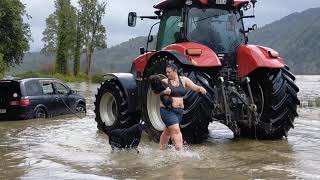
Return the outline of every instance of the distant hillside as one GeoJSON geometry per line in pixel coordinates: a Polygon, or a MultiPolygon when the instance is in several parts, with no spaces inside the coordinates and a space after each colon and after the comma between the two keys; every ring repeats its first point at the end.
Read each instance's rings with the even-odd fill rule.
{"type": "MultiPolygon", "coordinates": [[[[270,47],[280,52],[281,56],[285,59],[287,63],[296,74],[320,74],[320,8],[313,8],[300,13],[295,13],[281,19],[265,26],[250,34],[250,44],[257,44],[270,47]]],[[[139,47],[145,47],[146,43],[146,37],[138,37],[113,47],[95,52],[93,60],[93,71],[97,73],[118,72],[125,72],[129,71],[133,59],[139,55],[139,47]]],[[[27,53],[24,59],[24,63],[20,66],[13,69],[12,72],[20,72],[38,69],[49,69],[52,65],[54,61],[54,57],[49,57],[35,53],[27,53]]],[[[82,63],[84,66],[84,57],[82,57],[82,63]]]]}
{"type": "MultiPolygon", "coordinates": [[[[130,70],[132,60],[139,55],[139,47],[146,47],[146,37],[138,37],[125,42],[124,42],[116,46],[106,49],[101,50],[97,50],[94,54],[93,59],[92,72],[98,73],[117,72],[126,72],[130,70]]],[[[55,56],[46,56],[37,52],[27,53],[26,52],[23,62],[20,66],[13,68],[9,74],[14,74],[17,72],[22,72],[39,69],[49,69],[53,67],[55,56]]],[[[85,65],[85,58],[83,55],[81,58],[81,64],[84,71],[85,65]]]]}
{"type": "Polygon", "coordinates": [[[281,19],[265,26],[252,33],[250,40],[250,43],[254,44],[258,44],[270,47],[280,52],[281,56],[284,58],[287,63],[296,74],[320,74],[320,8],[313,8],[300,13],[295,13],[281,19]]]}

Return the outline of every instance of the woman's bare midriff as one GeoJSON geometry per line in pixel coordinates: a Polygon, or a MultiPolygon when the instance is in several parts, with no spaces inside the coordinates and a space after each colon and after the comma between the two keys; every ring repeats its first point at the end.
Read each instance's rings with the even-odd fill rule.
{"type": "MultiPolygon", "coordinates": [[[[184,104],[183,97],[172,97],[173,102],[172,103],[172,107],[175,108],[184,108],[184,104]]],[[[184,77],[180,77],[184,87],[187,85],[185,85],[185,81],[184,77]]],[[[162,103],[161,101],[160,103],[160,107],[165,107],[162,103]]],[[[168,83],[168,79],[165,79],[165,82],[168,83]]]]}
{"type": "MultiPolygon", "coordinates": [[[[184,108],[183,97],[172,97],[173,102],[172,103],[172,107],[175,108],[184,108]]],[[[165,107],[162,103],[161,101],[160,103],[160,107],[165,107]]]]}

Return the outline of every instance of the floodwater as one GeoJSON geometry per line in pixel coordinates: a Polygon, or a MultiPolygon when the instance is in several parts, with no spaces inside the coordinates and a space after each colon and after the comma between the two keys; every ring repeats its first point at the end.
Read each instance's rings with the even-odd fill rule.
{"type": "Polygon", "coordinates": [[[4,122],[0,122],[0,179],[320,179],[320,127],[320,107],[316,107],[317,103],[316,99],[320,97],[320,76],[298,76],[297,82],[301,90],[299,96],[303,104],[298,110],[300,117],[295,120],[295,129],[290,131],[287,139],[272,141],[263,141],[243,139],[233,140],[233,135],[227,128],[219,124],[210,124],[210,137],[205,143],[198,145],[186,145],[186,152],[178,156],[173,148],[163,152],[158,150],[158,144],[151,142],[144,134],[139,147],[140,153],[124,151],[111,153],[111,149],[108,143],[108,137],[104,134],[97,131],[93,110],[94,95],[98,86],[83,83],[79,84],[71,84],[72,88],[79,91],[86,97],[88,112],[85,118],[80,118],[72,116],[61,117],[52,119],[4,122]]]}

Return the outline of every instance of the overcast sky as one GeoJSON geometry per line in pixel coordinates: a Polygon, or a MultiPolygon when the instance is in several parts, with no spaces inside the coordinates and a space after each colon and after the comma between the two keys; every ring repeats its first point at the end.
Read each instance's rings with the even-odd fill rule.
{"type": "MultiPolygon", "coordinates": [[[[131,38],[139,36],[146,35],[154,20],[150,20],[138,21],[136,28],[129,28],[127,25],[127,18],[128,12],[134,11],[138,13],[138,15],[153,15],[154,10],[152,6],[157,3],[162,1],[160,0],[107,0],[108,4],[105,17],[104,16],[103,23],[107,29],[107,43],[109,47],[116,45],[131,38]]],[[[290,14],[296,12],[300,12],[307,9],[315,7],[320,7],[320,0],[258,0],[256,7],[256,16],[255,23],[257,23],[259,27],[272,22],[290,14]]],[[[27,21],[31,25],[32,37],[34,41],[30,43],[30,51],[38,51],[42,48],[43,44],[41,41],[42,37],[42,33],[45,28],[45,20],[54,10],[54,0],[21,0],[26,6],[28,14],[33,17],[27,21]]],[[[74,5],[76,5],[78,0],[71,0],[74,5]]]]}

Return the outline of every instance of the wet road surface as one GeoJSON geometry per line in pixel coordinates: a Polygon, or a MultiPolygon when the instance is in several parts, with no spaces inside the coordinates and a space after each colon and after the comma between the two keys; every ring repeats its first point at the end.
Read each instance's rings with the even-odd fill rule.
{"type": "Polygon", "coordinates": [[[186,145],[186,152],[179,156],[173,148],[163,152],[158,150],[158,144],[151,142],[144,133],[139,148],[140,153],[124,151],[112,153],[108,141],[108,137],[97,130],[93,110],[94,95],[98,86],[84,83],[70,85],[73,89],[77,90],[86,97],[88,112],[86,117],[80,118],[73,116],[67,116],[50,119],[0,122],[0,179],[250,179],[320,179],[320,127],[320,107],[316,107],[316,99],[320,97],[320,76],[298,76],[297,82],[301,90],[299,96],[303,104],[298,111],[300,117],[295,120],[295,129],[291,130],[287,139],[272,141],[261,141],[244,139],[234,140],[231,131],[221,124],[210,124],[210,137],[205,143],[198,145],[186,145]]]}

